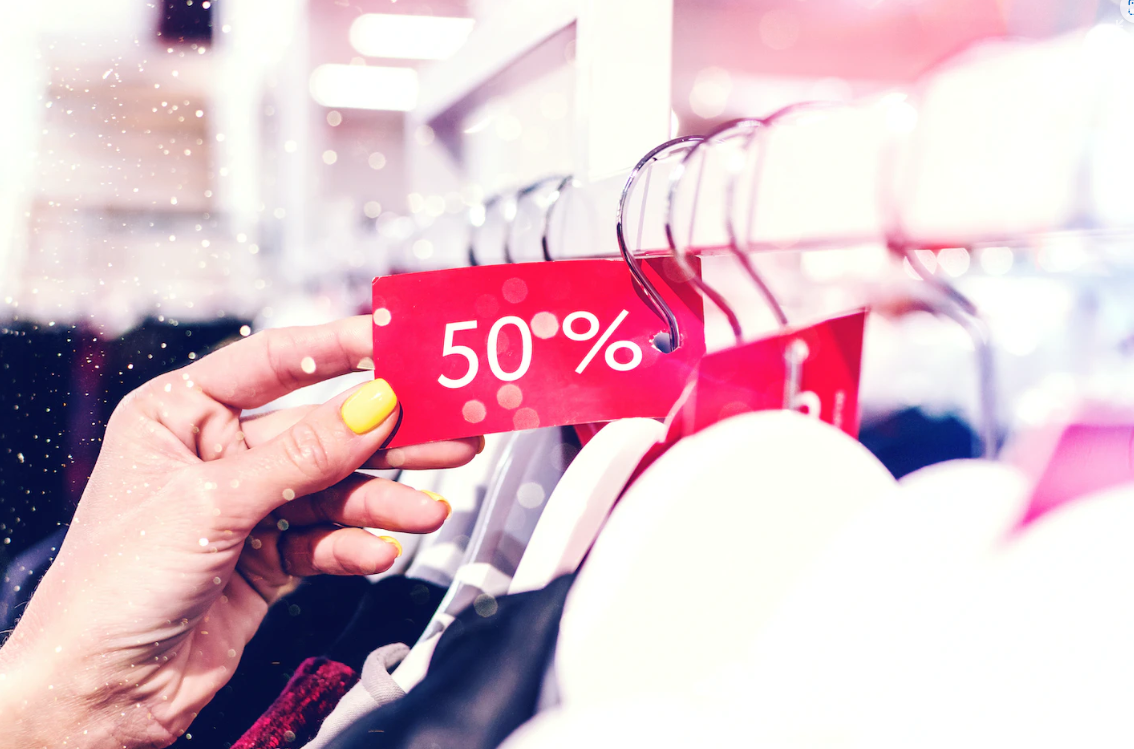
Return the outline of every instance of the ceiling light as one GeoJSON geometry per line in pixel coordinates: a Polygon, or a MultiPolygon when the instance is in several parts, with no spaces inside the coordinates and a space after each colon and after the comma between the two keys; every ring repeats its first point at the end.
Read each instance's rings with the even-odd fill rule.
{"type": "Polygon", "coordinates": [[[417,104],[418,80],[416,71],[410,68],[385,67],[333,64],[325,64],[315,68],[310,77],[309,86],[312,97],[322,106],[339,109],[357,109],[399,111],[411,111],[417,104]]]}
{"type": "Polygon", "coordinates": [[[464,44],[475,23],[471,18],[421,16],[416,15],[366,14],[360,16],[352,23],[349,35],[352,46],[362,55],[373,57],[426,60],[439,60],[448,58],[464,44]]]}

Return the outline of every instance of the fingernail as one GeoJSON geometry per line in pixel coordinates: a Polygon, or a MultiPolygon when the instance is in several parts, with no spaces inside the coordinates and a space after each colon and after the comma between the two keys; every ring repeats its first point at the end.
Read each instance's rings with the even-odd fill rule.
{"type": "Polygon", "coordinates": [[[479,444],[476,453],[478,455],[482,453],[485,448],[486,444],[486,440],[483,435],[479,437],[479,444]]]}
{"type": "Polygon", "coordinates": [[[396,557],[400,557],[403,552],[403,547],[397,539],[391,536],[379,536],[378,539],[384,541],[394,546],[396,550],[396,557]]]}
{"type": "Polygon", "coordinates": [[[344,422],[353,432],[360,435],[370,432],[384,422],[397,407],[397,397],[387,382],[381,378],[367,384],[344,403],[341,409],[341,415],[344,422]]]}
{"type": "Polygon", "coordinates": [[[446,509],[446,520],[452,513],[452,508],[449,502],[442,496],[434,492],[426,490],[422,490],[422,492],[434,500],[443,504],[446,509]]]}

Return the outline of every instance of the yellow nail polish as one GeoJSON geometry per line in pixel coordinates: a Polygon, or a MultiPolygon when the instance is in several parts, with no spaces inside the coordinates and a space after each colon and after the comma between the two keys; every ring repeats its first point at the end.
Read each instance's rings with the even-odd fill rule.
{"type": "Polygon", "coordinates": [[[422,492],[434,500],[443,504],[446,509],[446,520],[452,513],[452,508],[449,502],[441,495],[431,491],[426,490],[422,490],[422,492]]]}
{"type": "Polygon", "coordinates": [[[378,536],[379,539],[388,543],[394,546],[396,550],[396,557],[400,557],[403,552],[403,548],[399,541],[395,538],[391,536],[378,536]]]}
{"type": "Polygon", "coordinates": [[[397,407],[397,397],[387,382],[382,379],[376,379],[366,385],[347,400],[341,408],[341,415],[344,422],[353,432],[360,435],[370,432],[384,422],[397,407]]]}
{"type": "Polygon", "coordinates": [[[485,448],[486,444],[486,440],[483,435],[478,438],[479,440],[478,448],[476,452],[477,455],[481,454],[485,448]]]}

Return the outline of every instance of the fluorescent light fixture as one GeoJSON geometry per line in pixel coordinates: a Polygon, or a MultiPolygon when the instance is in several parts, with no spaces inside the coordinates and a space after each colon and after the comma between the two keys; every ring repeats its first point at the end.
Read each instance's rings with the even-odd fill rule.
{"type": "Polygon", "coordinates": [[[310,76],[309,85],[311,95],[320,105],[331,108],[400,111],[410,111],[416,106],[418,93],[418,81],[417,72],[411,68],[386,67],[334,64],[323,64],[316,68],[310,76]]]}
{"type": "Polygon", "coordinates": [[[426,60],[440,60],[448,58],[464,44],[475,23],[474,19],[470,18],[383,14],[362,14],[352,23],[349,34],[350,41],[355,50],[364,56],[373,57],[426,60]]]}

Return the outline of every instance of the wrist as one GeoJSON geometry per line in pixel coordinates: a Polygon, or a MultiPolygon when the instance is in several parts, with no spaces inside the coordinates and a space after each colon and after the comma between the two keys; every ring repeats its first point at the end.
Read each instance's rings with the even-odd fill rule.
{"type": "Polygon", "coordinates": [[[31,630],[31,622],[21,622],[25,626],[17,627],[9,641],[0,651],[0,724],[6,728],[0,735],[0,749],[34,749],[63,746],[94,749],[112,745],[110,733],[98,715],[77,691],[79,681],[73,673],[67,675],[62,652],[46,652],[20,635],[31,630]]]}
{"type": "Polygon", "coordinates": [[[69,717],[75,713],[72,701],[63,688],[56,689],[54,684],[45,683],[43,676],[28,664],[13,662],[8,658],[0,658],[0,724],[7,726],[7,730],[0,734],[0,749],[23,747],[30,749],[59,746],[74,732],[69,728],[75,722],[69,717]]]}

